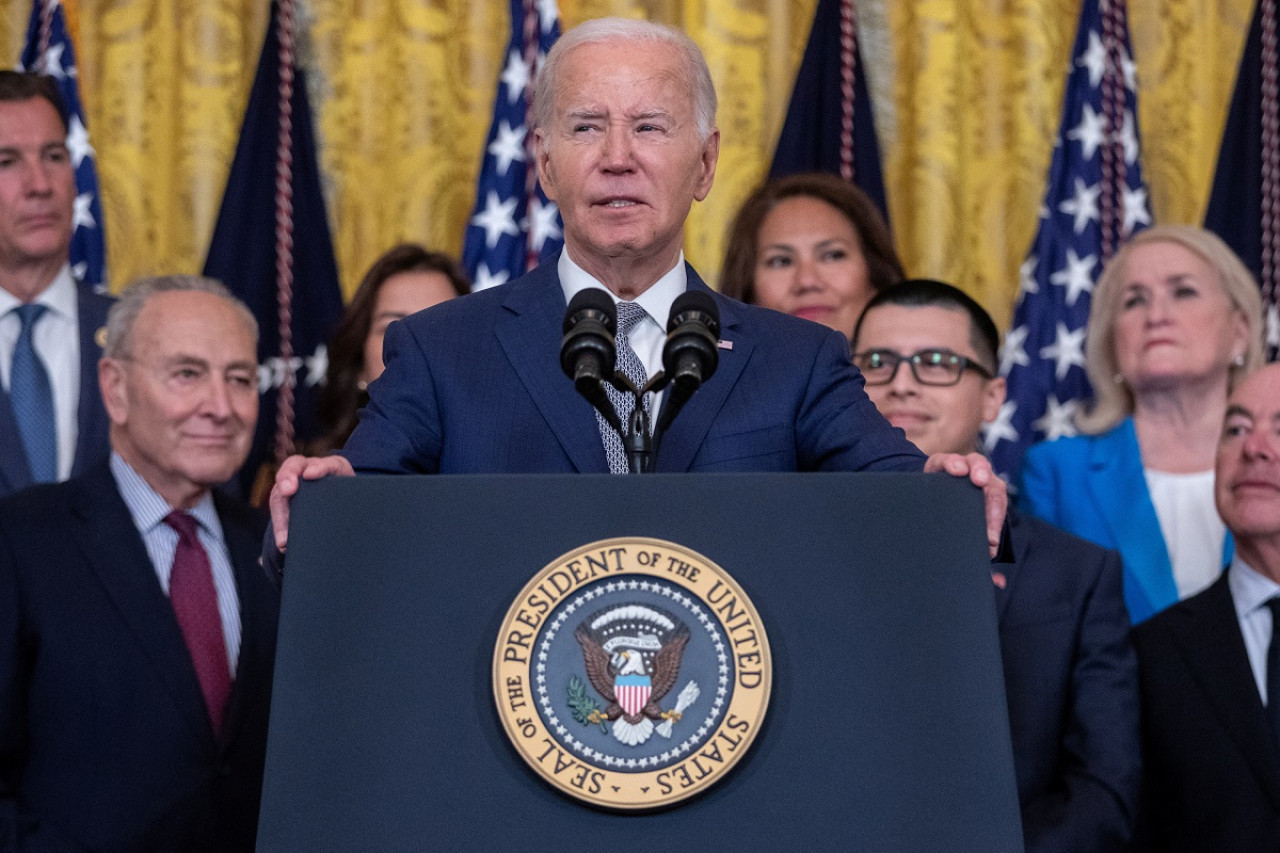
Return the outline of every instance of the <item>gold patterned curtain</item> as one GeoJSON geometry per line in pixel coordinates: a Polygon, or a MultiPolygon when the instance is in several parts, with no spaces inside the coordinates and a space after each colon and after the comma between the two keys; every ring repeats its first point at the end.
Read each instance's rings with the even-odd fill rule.
{"type": "MultiPolygon", "coordinates": [[[[1079,6],[1075,0],[859,0],[858,9],[865,66],[873,99],[895,237],[910,273],[953,280],[980,299],[1002,323],[1009,318],[1019,267],[1035,229],[1079,6]]],[[[410,238],[459,254],[509,26],[506,1],[493,0],[302,0],[303,58],[308,74],[341,279],[350,294],[364,268],[391,243],[410,238]]],[[[98,159],[113,287],[147,273],[199,271],[210,238],[267,22],[268,0],[65,0],[77,39],[81,90],[98,159]]],[[[721,96],[722,153],[715,190],[694,212],[687,227],[686,255],[710,281],[717,277],[727,224],[740,201],[766,172],[817,0],[561,0],[564,26],[607,13],[679,24],[704,48],[721,96]]],[[[1130,23],[1138,72],[1144,171],[1159,222],[1198,222],[1205,204],[1253,0],[1129,0],[1130,23]]],[[[17,59],[31,6],[29,0],[8,0],[0,28],[0,43],[17,59]]]]}

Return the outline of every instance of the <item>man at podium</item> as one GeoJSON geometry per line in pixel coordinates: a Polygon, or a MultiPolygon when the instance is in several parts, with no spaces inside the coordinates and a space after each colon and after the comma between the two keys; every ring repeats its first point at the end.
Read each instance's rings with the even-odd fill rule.
{"type": "MultiPolygon", "coordinates": [[[[606,449],[616,440],[562,370],[559,358],[565,309],[576,292],[602,288],[618,306],[618,369],[645,378],[660,369],[666,322],[676,297],[690,290],[712,295],[720,313],[719,364],[663,435],[653,468],[657,472],[928,470],[968,477],[986,493],[988,538],[994,549],[1003,523],[1006,490],[981,454],[943,454],[928,459],[885,422],[868,399],[840,332],[713,294],[682,256],[683,225],[693,202],[707,197],[715,177],[720,138],[715,123],[716,95],[705,60],[696,45],[680,30],[641,20],[599,19],[571,29],[556,42],[536,83],[538,178],[563,217],[565,246],[560,256],[511,283],[454,300],[391,325],[385,340],[385,374],[370,386],[370,402],[341,455],[322,458],[292,457],[281,466],[271,498],[275,545],[285,549],[289,502],[301,480],[357,473],[499,473],[618,472],[606,449]]],[[[648,400],[655,414],[663,401],[648,400]]]]}

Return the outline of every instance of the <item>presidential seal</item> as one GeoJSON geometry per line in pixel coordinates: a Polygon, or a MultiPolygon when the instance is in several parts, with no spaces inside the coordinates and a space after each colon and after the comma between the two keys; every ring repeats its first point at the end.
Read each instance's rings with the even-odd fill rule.
{"type": "Polygon", "coordinates": [[[763,722],[771,692],[771,660],[766,632],[753,605],[734,580],[719,566],[679,544],[647,538],[618,538],[591,543],[558,558],[531,579],[509,609],[496,642],[493,667],[494,696],[506,733],[522,758],[550,785],[591,805],[624,810],[650,809],[673,805],[720,781],[749,749],[763,722]]]}

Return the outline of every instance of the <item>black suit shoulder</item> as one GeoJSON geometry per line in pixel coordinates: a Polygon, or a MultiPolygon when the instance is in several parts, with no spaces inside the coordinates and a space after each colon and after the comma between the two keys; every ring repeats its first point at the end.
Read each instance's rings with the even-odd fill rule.
{"type": "Polygon", "coordinates": [[[1144,780],[1135,849],[1158,851],[1251,851],[1280,849],[1280,755],[1254,680],[1231,595],[1227,572],[1206,590],[1167,609],[1140,624],[1132,633],[1138,656],[1143,706],[1144,780]]]}

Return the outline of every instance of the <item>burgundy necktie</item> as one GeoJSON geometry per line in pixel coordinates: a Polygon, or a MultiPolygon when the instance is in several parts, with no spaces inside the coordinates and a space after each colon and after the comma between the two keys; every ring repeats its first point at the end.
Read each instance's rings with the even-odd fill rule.
{"type": "Polygon", "coordinates": [[[231,688],[231,678],[215,587],[208,555],[197,536],[197,522],[190,514],[174,510],[163,520],[179,534],[170,577],[170,600],[186,643],[201,687],[215,734],[220,732],[231,688]]]}

